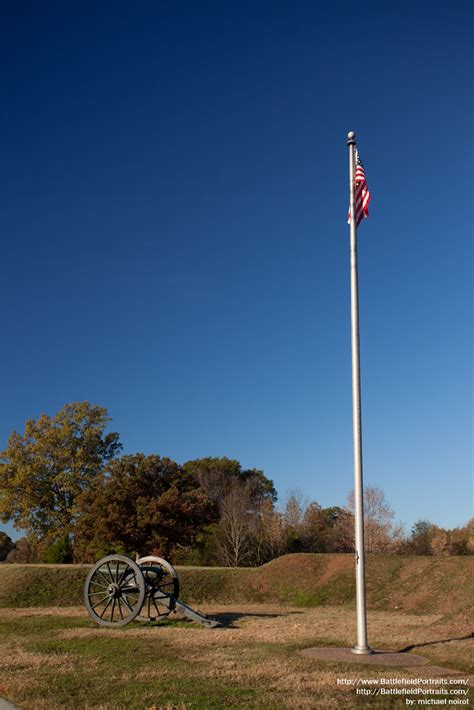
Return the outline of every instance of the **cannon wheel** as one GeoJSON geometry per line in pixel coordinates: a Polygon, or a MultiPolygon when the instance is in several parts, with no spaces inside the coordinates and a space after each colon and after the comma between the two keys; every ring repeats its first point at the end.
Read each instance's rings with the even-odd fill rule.
{"type": "Polygon", "coordinates": [[[87,610],[92,619],[101,626],[123,626],[131,622],[138,616],[145,600],[146,586],[143,574],[139,566],[128,557],[116,554],[107,556],[98,561],[89,573],[86,580],[84,590],[84,599],[87,610]]]}
{"type": "Polygon", "coordinates": [[[146,556],[136,560],[136,564],[140,567],[145,581],[146,590],[144,603],[140,613],[136,618],[137,621],[148,622],[162,619],[168,616],[173,610],[159,603],[159,600],[154,598],[157,591],[161,591],[170,594],[178,600],[180,587],[178,574],[172,565],[162,558],[155,556],[146,556]]]}

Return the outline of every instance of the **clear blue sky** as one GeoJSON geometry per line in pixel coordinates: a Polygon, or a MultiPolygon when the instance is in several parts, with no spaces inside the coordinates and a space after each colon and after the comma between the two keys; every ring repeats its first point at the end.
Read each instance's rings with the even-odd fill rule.
{"type": "Polygon", "coordinates": [[[59,410],[66,402],[86,400],[107,407],[127,452],[156,452],[181,462],[206,455],[236,457],[246,467],[261,467],[275,483],[281,499],[294,488],[325,506],[344,504],[352,485],[352,462],[347,131],[355,129],[372,196],[371,215],[359,228],[359,258],[364,464],[365,483],[382,487],[398,518],[409,528],[420,517],[450,528],[465,523],[472,512],[472,2],[416,3],[223,2],[4,3],[1,12],[1,281],[0,449],[14,427],[22,432],[25,419],[59,410]]]}

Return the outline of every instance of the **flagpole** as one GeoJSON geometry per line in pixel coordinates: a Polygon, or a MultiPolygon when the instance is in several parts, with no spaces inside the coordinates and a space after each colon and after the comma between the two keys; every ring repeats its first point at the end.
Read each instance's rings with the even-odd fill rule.
{"type": "Polygon", "coordinates": [[[356,593],[357,627],[357,644],[351,649],[354,654],[373,654],[367,643],[366,599],[365,578],[364,520],[363,501],[362,445],[361,424],[360,367],[358,296],[357,245],[357,231],[355,211],[355,133],[351,131],[348,135],[350,182],[350,266],[351,288],[351,330],[352,376],[353,428],[354,470],[355,537],[356,593]]]}

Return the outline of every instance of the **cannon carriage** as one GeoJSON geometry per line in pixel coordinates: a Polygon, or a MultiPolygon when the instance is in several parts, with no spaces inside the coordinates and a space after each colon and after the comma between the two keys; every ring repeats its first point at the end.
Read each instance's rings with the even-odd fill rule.
{"type": "Polygon", "coordinates": [[[125,555],[113,554],[100,559],[89,572],[84,587],[84,602],[90,616],[98,625],[111,627],[124,626],[133,621],[148,622],[161,620],[173,613],[177,613],[208,628],[212,628],[220,625],[217,620],[211,619],[193,609],[178,599],[180,587],[178,574],[170,563],[158,556],[145,556],[134,561],[125,555]]]}

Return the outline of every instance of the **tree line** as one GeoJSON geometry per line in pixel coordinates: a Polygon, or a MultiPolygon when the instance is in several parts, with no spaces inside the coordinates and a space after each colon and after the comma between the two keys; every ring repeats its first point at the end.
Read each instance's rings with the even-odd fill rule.
{"type": "MultiPolygon", "coordinates": [[[[295,492],[279,508],[274,483],[259,469],[244,469],[237,460],[212,457],[191,460],[181,464],[155,454],[121,455],[122,447],[118,433],[105,431],[110,421],[106,409],[85,402],[67,404],[54,416],[42,415],[26,422],[24,433],[12,432],[5,450],[0,455],[0,519],[24,531],[26,536],[14,544],[6,534],[0,532],[0,562],[91,562],[112,552],[132,555],[155,554],[181,564],[239,566],[257,566],[283,554],[295,552],[352,552],[354,548],[353,499],[350,495],[346,507],[323,508],[316,501],[308,502],[295,492]]],[[[365,530],[366,548],[369,553],[428,554],[472,554],[474,550],[472,521],[461,529],[445,530],[425,520],[417,521],[409,536],[394,521],[394,514],[380,489],[368,486],[365,491],[365,530]]]]}

